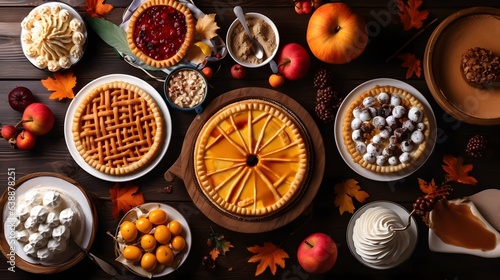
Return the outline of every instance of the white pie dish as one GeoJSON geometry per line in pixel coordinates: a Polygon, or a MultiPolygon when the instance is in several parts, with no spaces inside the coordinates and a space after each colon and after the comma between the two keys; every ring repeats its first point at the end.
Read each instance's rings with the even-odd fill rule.
{"type": "Polygon", "coordinates": [[[353,171],[366,178],[378,181],[394,181],[402,179],[410,175],[419,169],[427,160],[433,152],[437,138],[437,123],[433,112],[429,103],[421,93],[411,85],[399,80],[388,78],[377,78],[363,83],[354,88],[344,99],[337,112],[334,124],[334,136],[337,147],[341,156],[345,162],[353,171]],[[418,99],[425,106],[425,113],[428,117],[430,125],[430,135],[427,141],[425,149],[420,157],[409,167],[394,173],[377,173],[364,168],[359,164],[354,161],[345,146],[342,134],[342,127],[343,117],[350,104],[360,95],[367,90],[368,90],[378,85],[391,85],[402,89],[408,92],[418,99]]]}
{"type": "Polygon", "coordinates": [[[67,110],[64,122],[64,133],[66,144],[71,155],[80,167],[90,174],[100,179],[115,182],[122,182],[134,180],[146,174],[154,168],[161,160],[165,154],[169,146],[172,132],[172,123],[169,110],[161,95],[150,84],[143,80],[133,76],[122,74],[111,74],[96,79],[84,86],[75,96],[67,110]],[[113,175],[107,174],[96,169],[87,163],[80,154],[77,149],[73,137],[72,128],[74,116],[80,102],[84,99],[86,95],[90,94],[94,88],[106,83],[114,81],[124,81],[136,85],[151,95],[159,107],[163,117],[165,134],[161,148],[157,155],[145,166],[138,170],[129,174],[121,175],[113,175]]]}

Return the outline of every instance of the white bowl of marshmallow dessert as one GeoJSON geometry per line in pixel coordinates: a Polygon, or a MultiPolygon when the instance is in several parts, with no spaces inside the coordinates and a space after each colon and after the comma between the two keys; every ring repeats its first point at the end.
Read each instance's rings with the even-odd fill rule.
{"type": "Polygon", "coordinates": [[[417,243],[418,233],[416,223],[414,219],[406,209],[395,203],[387,201],[377,201],[366,204],[355,212],[348,225],[347,232],[347,240],[349,249],[355,258],[365,266],[376,269],[389,269],[400,265],[410,257],[414,250],[417,243]],[[411,224],[404,230],[394,230],[405,228],[410,218],[411,224]]]}
{"type": "Polygon", "coordinates": [[[87,39],[87,30],[84,22],[82,18],[75,9],[66,4],[58,2],[50,2],[38,6],[31,11],[21,22],[21,44],[23,52],[28,60],[36,67],[40,69],[46,69],[53,72],[69,68],[80,60],[83,55],[87,39]]]}

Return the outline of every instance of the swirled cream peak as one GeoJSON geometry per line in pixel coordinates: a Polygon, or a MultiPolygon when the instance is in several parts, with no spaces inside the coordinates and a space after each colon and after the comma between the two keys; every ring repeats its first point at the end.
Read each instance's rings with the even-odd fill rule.
{"type": "Polygon", "coordinates": [[[24,52],[27,56],[32,58],[36,66],[40,68],[48,68],[48,70],[54,72],[63,69],[69,68],[71,65],[70,61],[76,62],[83,54],[82,50],[86,40],[84,25],[80,19],[76,18],[66,9],[58,5],[54,4],[51,8],[47,6],[36,8],[25,17],[21,24],[23,32],[21,38],[24,45],[24,52]]]}
{"type": "Polygon", "coordinates": [[[394,231],[394,228],[400,228],[405,226],[398,215],[394,211],[384,207],[378,206],[367,209],[356,221],[353,230],[353,240],[357,255],[361,256],[364,261],[373,265],[389,265],[399,260],[409,245],[410,237],[407,231],[394,231]]]}

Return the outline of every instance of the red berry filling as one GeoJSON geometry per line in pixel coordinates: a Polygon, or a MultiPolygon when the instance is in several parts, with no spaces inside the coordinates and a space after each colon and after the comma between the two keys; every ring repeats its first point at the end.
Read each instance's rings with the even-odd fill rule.
{"type": "Polygon", "coordinates": [[[145,10],[139,17],[133,31],[136,46],[144,53],[148,56],[158,61],[167,59],[175,55],[185,41],[187,31],[187,27],[185,15],[170,6],[153,6],[145,10]]]}

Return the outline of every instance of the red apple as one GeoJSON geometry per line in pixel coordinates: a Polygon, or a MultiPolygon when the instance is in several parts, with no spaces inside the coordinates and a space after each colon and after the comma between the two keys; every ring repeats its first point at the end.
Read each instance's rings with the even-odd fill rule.
{"type": "Polygon", "coordinates": [[[25,130],[30,131],[33,135],[37,136],[45,134],[51,130],[54,124],[54,117],[53,113],[49,107],[45,104],[36,102],[29,105],[24,111],[22,117],[22,124],[25,130]]]}
{"type": "Polygon", "coordinates": [[[4,139],[8,140],[15,137],[17,134],[17,129],[12,125],[4,125],[1,130],[1,134],[4,139]]]}
{"type": "Polygon", "coordinates": [[[36,140],[35,136],[30,132],[26,130],[22,130],[17,136],[16,141],[16,145],[19,150],[29,150],[33,148],[35,146],[36,140]]]}
{"type": "Polygon", "coordinates": [[[297,43],[288,43],[281,49],[278,60],[278,67],[279,73],[289,80],[297,80],[302,78],[308,73],[310,66],[310,59],[309,55],[307,51],[304,47],[297,43]]]}
{"type": "Polygon", "coordinates": [[[301,267],[307,272],[314,274],[321,274],[330,270],[336,262],[338,253],[336,244],[331,237],[323,233],[313,233],[306,238],[300,245],[297,252],[298,261],[301,267]]]}
{"type": "Polygon", "coordinates": [[[243,79],[246,75],[247,71],[245,67],[239,64],[235,64],[231,67],[230,71],[233,78],[238,79],[243,79]]]}
{"type": "Polygon", "coordinates": [[[20,87],[16,87],[9,92],[8,98],[9,104],[11,107],[13,109],[20,112],[23,112],[27,106],[35,102],[35,99],[33,93],[28,88],[19,86],[20,87]]]}
{"type": "Polygon", "coordinates": [[[312,1],[310,0],[296,0],[295,3],[295,10],[297,14],[310,14],[312,11],[312,1]]]}
{"type": "Polygon", "coordinates": [[[346,63],[356,58],[363,52],[367,45],[368,41],[368,32],[365,21],[346,4],[341,2],[330,3],[324,4],[317,8],[310,17],[306,33],[307,42],[312,53],[319,59],[324,62],[335,64],[341,64],[346,63]]]}

